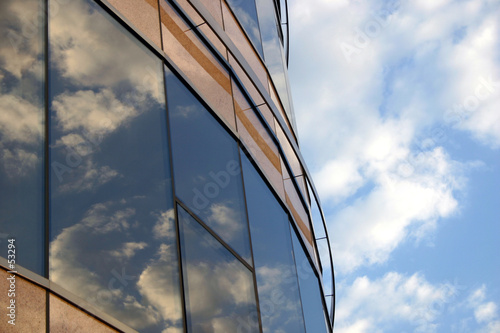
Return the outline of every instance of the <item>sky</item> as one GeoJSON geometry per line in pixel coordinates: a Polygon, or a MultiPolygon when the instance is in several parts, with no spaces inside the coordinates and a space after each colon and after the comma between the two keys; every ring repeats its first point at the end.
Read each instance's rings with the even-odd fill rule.
{"type": "Polygon", "coordinates": [[[500,0],[403,0],[399,1],[289,0],[290,42],[290,78],[301,149],[320,195],[331,238],[336,278],[336,309],[335,332],[478,332],[500,333],[500,146],[500,0]]]}

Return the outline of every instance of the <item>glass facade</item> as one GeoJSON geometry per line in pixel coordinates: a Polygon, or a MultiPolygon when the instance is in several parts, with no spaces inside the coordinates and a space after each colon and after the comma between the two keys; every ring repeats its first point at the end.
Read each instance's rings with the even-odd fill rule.
{"type": "MultiPolygon", "coordinates": [[[[0,242],[0,266],[5,271],[15,269],[34,290],[45,290],[46,309],[37,310],[37,316],[46,317],[46,331],[75,327],[77,319],[88,323],[93,331],[186,332],[330,332],[333,326],[334,300],[333,268],[328,238],[320,203],[295,141],[295,129],[284,56],[279,7],[273,0],[239,1],[163,0],[159,1],[133,0],[104,2],[93,0],[5,0],[0,3],[0,242]],[[18,251],[14,259],[6,253],[7,243],[14,240],[18,251]]],[[[33,323],[20,321],[18,325],[28,332],[33,323]]]]}

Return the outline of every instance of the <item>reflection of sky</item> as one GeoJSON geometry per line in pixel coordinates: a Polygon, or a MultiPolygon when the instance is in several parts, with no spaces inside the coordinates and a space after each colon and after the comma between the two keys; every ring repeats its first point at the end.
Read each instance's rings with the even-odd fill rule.
{"type": "Polygon", "coordinates": [[[51,197],[50,279],[126,324],[143,332],[182,332],[182,318],[179,287],[177,255],[167,144],[165,106],[162,79],[161,61],[151,54],[124,30],[106,16],[97,6],[82,0],[75,1],[60,7],[60,13],[53,16],[50,22],[50,67],[51,197]]]}
{"type": "Polygon", "coordinates": [[[292,254],[292,245],[289,226],[288,217],[246,156],[242,153],[242,161],[249,218],[253,247],[260,307],[262,315],[263,332],[304,332],[304,323],[302,318],[296,272],[292,254]]]}
{"type": "Polygon", "coordinates": [[[176,97],[169,99],[169,111],[172,134],[172,145],[177,196],[225,241],[239,253],[245,259],[250,262],[250,248],[246,220],[238,152],[236,143],[215,119],[172,74],[167,74],[167,94],[176,97]]]}
{"type": "Polygon", "coordinates": [[[39,1],[34,0],[20,1],[5,0],[0,2],[0,174],[0,231],[16,239],[16,245],[23,249],[16,258],[18,264],[43,275],[42,245],[43,218],[42,201],[43,171],[42,166],[43,144],[43,87],[42,83],[43,71],[43,43],[35,21],[30,19],[38,17],[39,1]]]}
{"type": "Polygon", "coordinates": [[[265,59],[266,64],[286,112],[291,121],[295,127],[295,122],[291,102],[289,98],[290,94],[290,88],[288,82],[287,72],[283,49],[278,33],[278,29],[273,1],[269,0],[257,0],[257,8],[259,16],[259,22],[261,29],[262,42],[265,59]]]}
{"type": "Polygon", "coordinates": [[[183,256],[183,268],[185,276],[186,302],[189,331],[205,333],[218,332],[258,332],[258,322],[255,317],[256,309],[253,281],[251,272],[240,262],[183,209],[179,207],[179,221],[181,232],[181,244],[183,256]]]}
{"type": "Polygon", "coordinates": [[[228,3],[235,14],[238,20],[241,24],[259,53],[263,56],[262,46],[261,42],[261,38],[256,10],[255,1],[253,0],[228,0],[228,3]]]}
{"type": "Polygon", "coordinates": [[[316,333],[327,332],[325,317],[322,305],[322,297],[319,286],[319,282],[313,271],[309,261],[306,256],[304,251],[295,233],[292,233],[294,252],[298,273],[300,289],[300,293],[303,306],[304,319],[306,324],[307,332],[314,332],[316,333]]]}

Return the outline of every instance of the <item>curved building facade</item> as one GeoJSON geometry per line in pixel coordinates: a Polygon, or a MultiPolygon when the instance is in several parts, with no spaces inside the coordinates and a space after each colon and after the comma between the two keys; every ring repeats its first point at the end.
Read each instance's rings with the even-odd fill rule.
{"type": "Polygon", "coordinates": [[[328,235],[319,199],[298,147],[295,120],[287,74],[288,29],[286,0],[5,0],[0,2],[0,241],[2,332],[259,332],[332,332],[335,306],[333,267],[328,235]]]}

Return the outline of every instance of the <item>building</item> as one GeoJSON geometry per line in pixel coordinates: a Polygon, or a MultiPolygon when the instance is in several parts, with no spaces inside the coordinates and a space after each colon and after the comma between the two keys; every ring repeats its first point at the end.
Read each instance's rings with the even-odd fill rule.
{"type": "Polygon", "coordinates": [[[334,302],[333,267],[325,223],[318,197],[297,145],[296,128],[287,76],[287,1],[263,0],[2,0],[0,6],[0,218],[2,332],[307,332],[330,332],[333,326],[334,302]]]}

